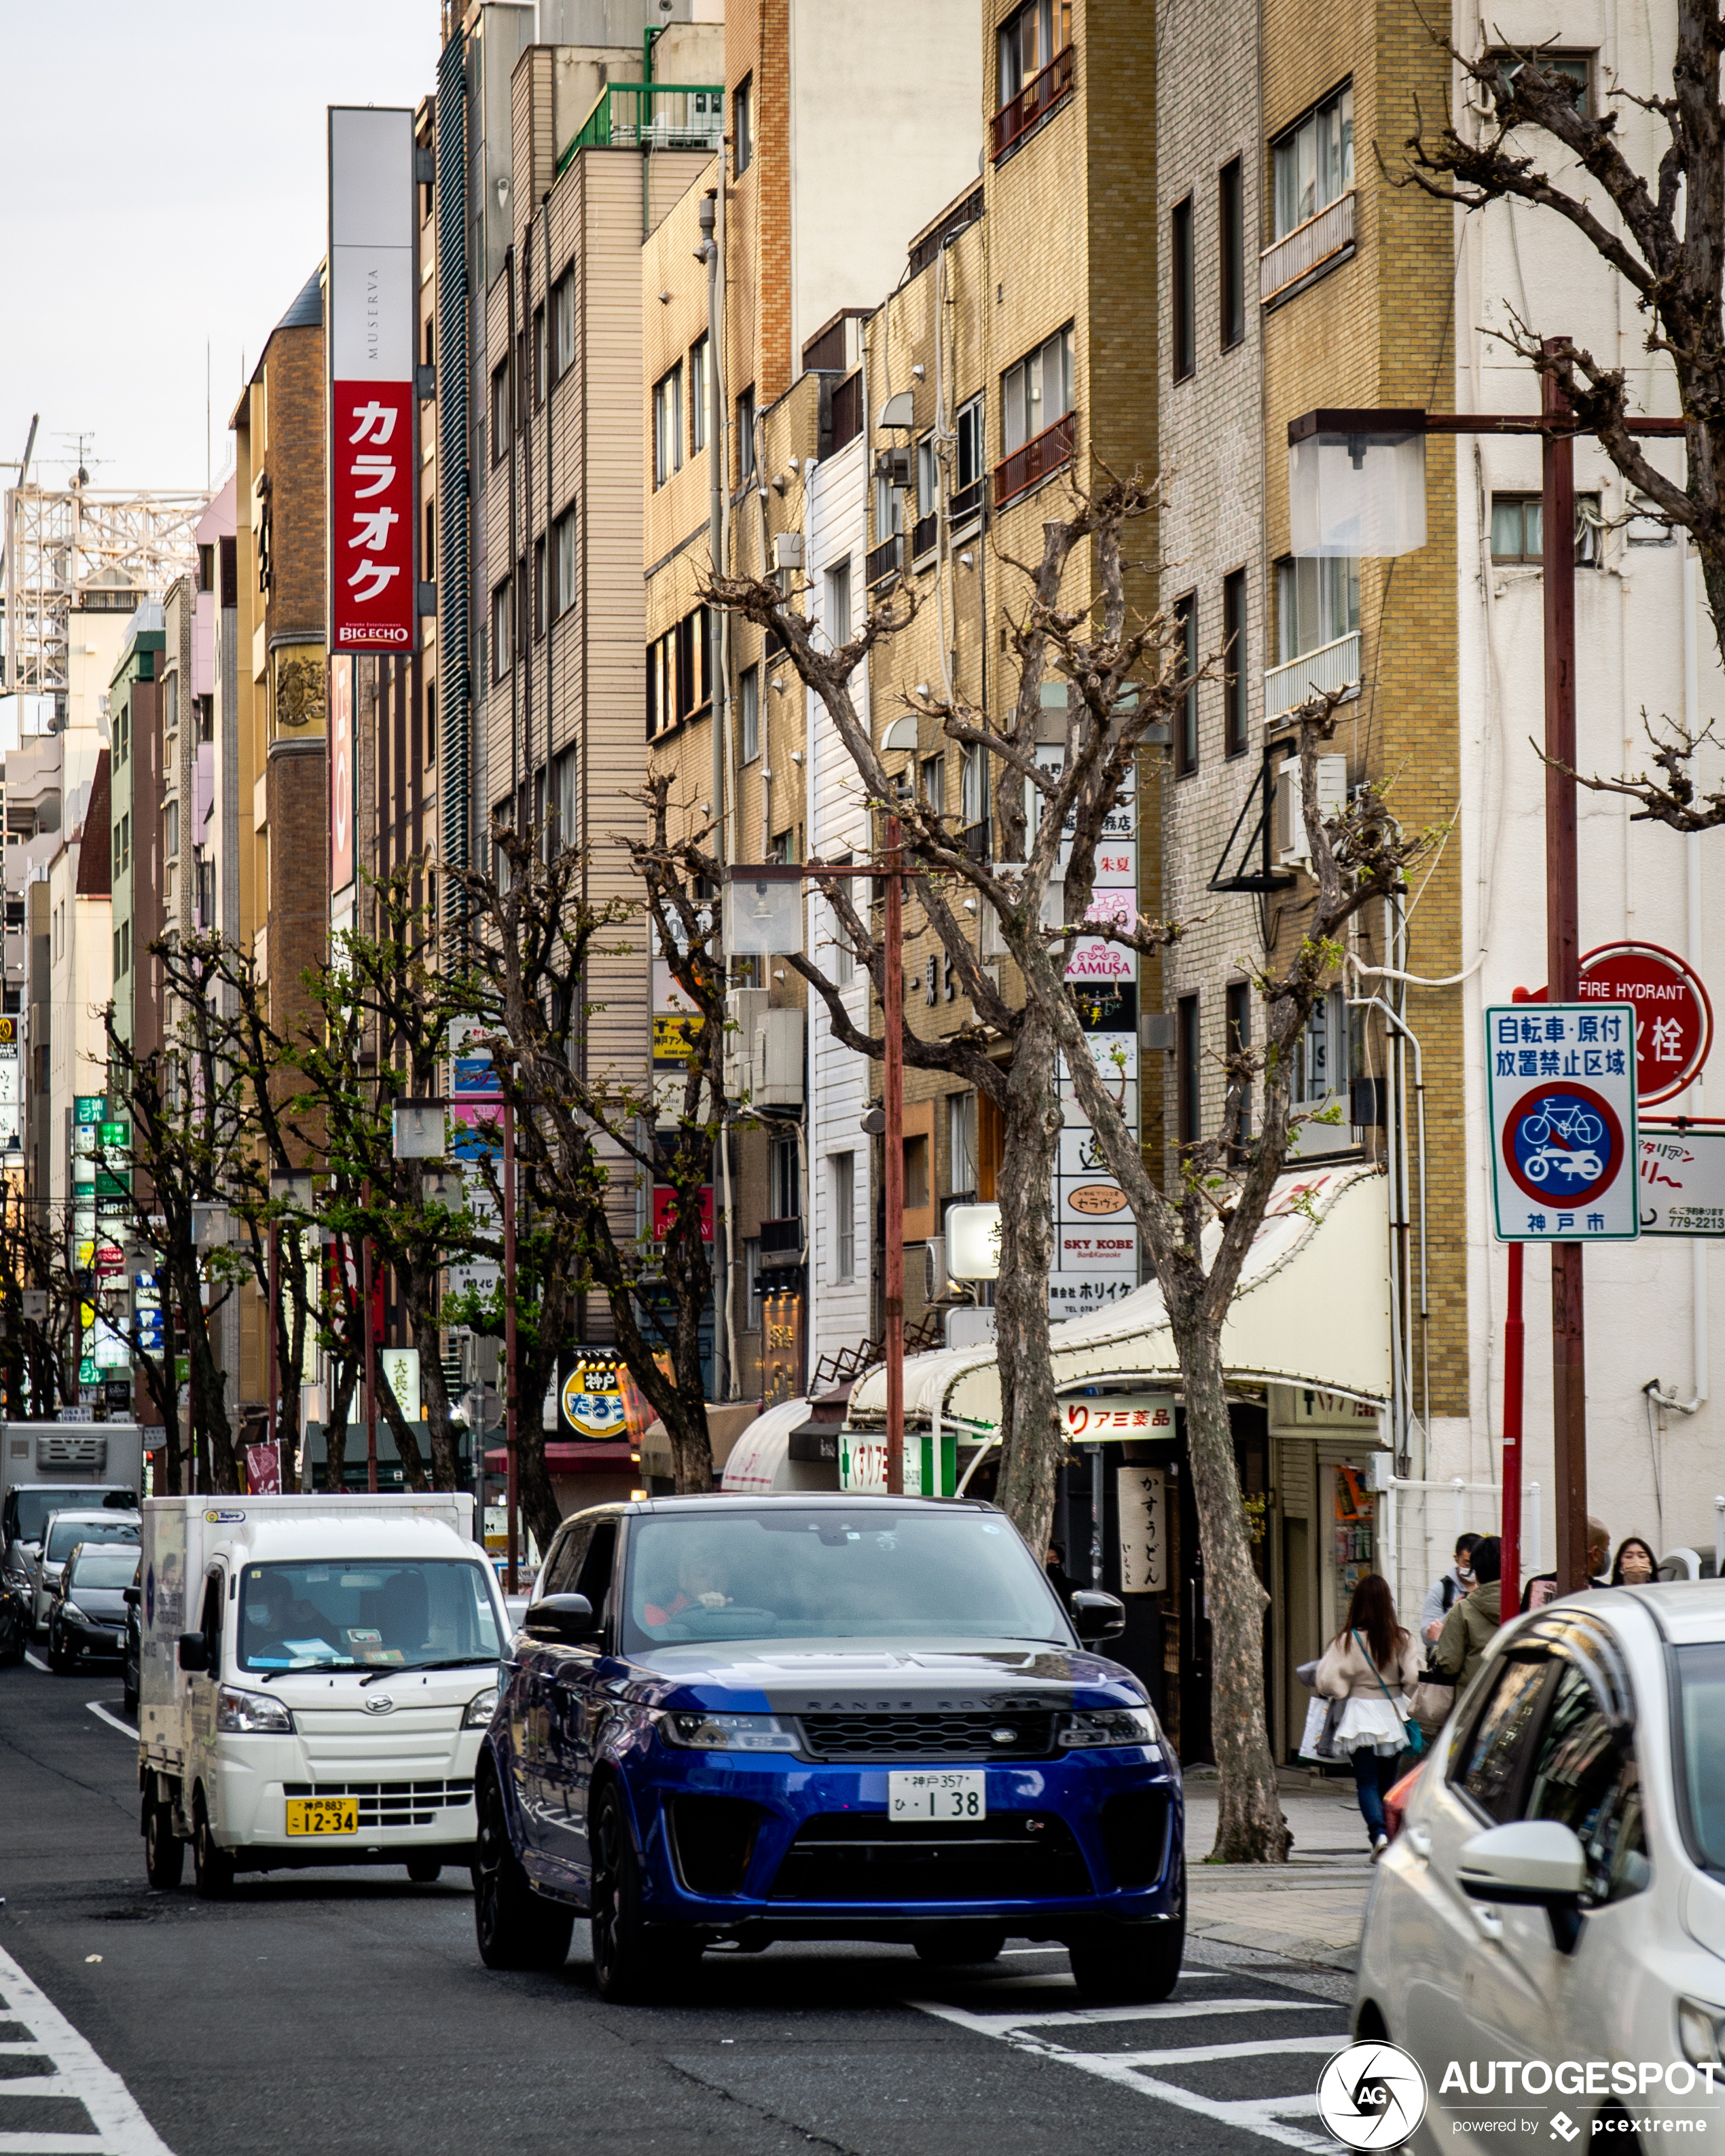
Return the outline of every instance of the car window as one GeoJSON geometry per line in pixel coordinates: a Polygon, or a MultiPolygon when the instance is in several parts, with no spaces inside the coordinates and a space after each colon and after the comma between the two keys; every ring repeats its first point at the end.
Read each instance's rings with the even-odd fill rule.
{"type": "Polygon", "coordinates": [[[127,1549],[100,1548],[94,1551],[83,1548],[71,1566],[71,1584],[75,1588],[119,1590],[135,1583],[140,1560],[136,1552],[127,1549]]]}
{"type": "Polygon", "coordinates": [[[1725,1644],[1708,1642],[1679,1647],[1675,1655],[1681,1704],[1681,1784],[1686,1801],[1686,1836],[1695,1861],[1713,1872],[1725,1873],[1725,1644]]]}
{"type": "Polygon", "coordinates": [[[583,1561],[570,1590],[587,1596],[596,1617],[604,1618],[611,1585],[617,1536],[617,1525],[615,1520],[602,1520],[595,1524],[583,1561]]]}
{"type": "Polygon", "coordinates": [[[587,1522],[575,1525],[559,1533],[536,1589],[539,1595],[578,1592],[575,1584],[593,1532],[593,1522],[587,1522]]]}
{"type": "Polygon", "coordinates": [[[1632,1743],[1612,1726],[1597,1695],[1580,1671],[1567,1665],[1561,1668],[1551,1710],[1534,1754],[1524,1815],[1531,1819],[1558,1820],[1571,1828],[1581,1840],[1589,1862],[1589,1895],[1598,1901],[1616,1900],[1644,1889],[1651,1876],[1644,1830],[1642,1793],[1632,1743]]]}
{"type": "Polygon", "coordinates": [[[1552,1665],[1543,1656],[1538,1659],[1500,1661],[1493,1674],[1488,1695],[1453,1758],[1450,1779],[1498,1824],[1519,1817],[1517,1802],[1531,1734],[1552,1665]]]}
{"type": "Polygon", "coordinates": [[[48,1564],[63,1563],[78,1544],[121,1543],[139,1544],[141,1532],[137,1523],[123,1520],[95,1521],[59,1517],[50,1527],[44,1559],[48,1564]]]}

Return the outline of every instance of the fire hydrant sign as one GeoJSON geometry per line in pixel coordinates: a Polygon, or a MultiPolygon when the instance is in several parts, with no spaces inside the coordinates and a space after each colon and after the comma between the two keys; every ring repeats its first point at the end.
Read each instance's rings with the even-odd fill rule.
{"type": "Polygon", "coordinates": [[[1585,1243],[1634,1240],[1640,1234],[1637,1202],[1635,1011],[1629,1004],[1526,1004],[1488,1008],[1486,1016],[1496,1231],[1500,1240],[1585,1243]]]}

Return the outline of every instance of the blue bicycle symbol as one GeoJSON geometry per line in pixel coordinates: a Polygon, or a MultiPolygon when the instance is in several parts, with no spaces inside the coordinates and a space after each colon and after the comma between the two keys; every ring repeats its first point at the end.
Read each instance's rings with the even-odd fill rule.
{"type": "Polygon", "coordinates": [[[1594,1182],[1603,1174],[1604,1164],[1596,1149],[1606,1135],[1603,1120],[1579,1102],[1547,1098],[1535,1112],[1523,1118],[1517,1136],[1522,1173],[1532,1182],[1542,1184],[1553,1172],[1568,1180],[1587,1183],[1594,1182]]]}

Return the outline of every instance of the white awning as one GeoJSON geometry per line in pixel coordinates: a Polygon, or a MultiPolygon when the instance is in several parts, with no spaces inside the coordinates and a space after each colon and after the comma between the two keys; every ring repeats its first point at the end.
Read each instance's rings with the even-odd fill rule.
{"type": "Polygon", "coordinates": [[[724,1493],[756,1495],[790,1491],[834,1489],[838,1486],[835,1462],[793,1460],[788,1455],[791,1434],[808,1419],[811,1408],[806,1398],[798,1397],[766,1408],[738,1439],[726,1462],[720,1486],[724,1493]]]}
{"type": "MultiPolygon", "coordinates": [[[[1280,1179],[1245,1262],[1222,1333],[1224,1368],[1230,1379],[1309,1385],[1368,1400],[1388,1401],[1391,1388],[1388,1177],[1373,1167],[1354,1165],[1292,1172],[1280,1179]]],[[[1178,1366],[1159,1287],[1153,1281],[1103,1309],[1056,1324],[1050,1331],[1055,1383],[1061,1395],[1099,1384],[1150,1381],[1178,1384],[1178,1366]]],[[[1001,1417],[994,1348],[991,1345],[912,1356],[904,1366],[906,1424],[993,1432],[1001,1417]]],[[[885,1370],[877,1365],[857,1382],[850,1403],[850,1425],[879,1428],[885,1413],[885,1370]]],[[[1214,1225],[1206,1234],[1206,1250],[1213,1249],[1221,1230],[1214,1225]]]]}

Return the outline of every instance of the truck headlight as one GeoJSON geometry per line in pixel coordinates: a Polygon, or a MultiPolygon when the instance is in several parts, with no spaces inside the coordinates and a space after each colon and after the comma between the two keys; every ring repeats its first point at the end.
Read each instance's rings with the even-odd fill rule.
{"type": "Polygon", "coordinates": [[[266,1695],[255,1694],[224,1685],[218,1691],[216,1727],[220,1732],[291,1733],[294,1727],[289,1709],[280,1701],[266,1695]]]}
{"type": "Polygon", "coordinates": [[[461,1726],[464,1729],[487,1727],[495,1715],[499,1700],[499,1686],[495,1683],[475,1696],[469,1702],[464,1713],[461,1726]]]}
{"type": "Polygon", "coordinates": [[[660,1730],[668,1742],[680,1748],[767,1753],[797,1753],[801,1748],[797,1729],[773,1715],[668,1710],[659,1716],[660,1730]]]}
{"type": "Polygon", "coordinates": [[[1133,1707],[1076,1711],[1063,1716],[1056,1729],[1056,1743],[1065,1749],[1122,1746],[1139,1746],[1155,1743],[1160,1735],[1156,1716],[1148,1706],[1133,1707]]]}
{"type": "Polygon", "coordinates": [[[1725,2050],[1722,2050],[1722,2033],[1725,2033],[1725,2015],[1718,2007],[1682,1998],[1677,2004],[1678,2035],[1683,2055],[1693,2066],[1718,2068],[1725,2061],[1725,2050]]]}

